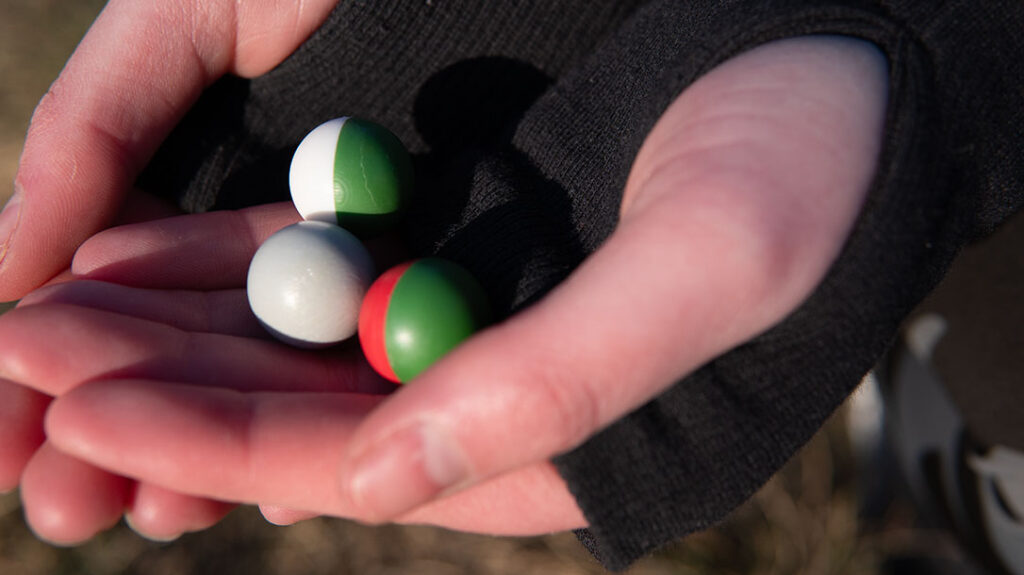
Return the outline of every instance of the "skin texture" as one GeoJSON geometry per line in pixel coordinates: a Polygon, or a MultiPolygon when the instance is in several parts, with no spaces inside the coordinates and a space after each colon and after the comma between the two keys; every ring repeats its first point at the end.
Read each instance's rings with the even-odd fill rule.
{"type": "MultiPolygon", "coordinates": [[[[140,169],[206,86],[227,72],[249,77],[264,73],[285,58],[322,22],[337,0],[228,2],[135,2],[114,0],[109,2],[33,114],[15,183],[21,211],[6,218],[15,227],[0,238],[0,301],[19,299],[46,282],[63,277],[76,249],[87,238],[123,218],[133,221],[168,213],[147,199],[142,209],[130,187],[140,169]]],[[[30,409],[18,415],[17,428],[33,431],[11,436],[11,445],[2,452],[5,487],[14,487],[24,452],[41,436],[41,417],[30,409]]],[[[41,537],[70,543],[58,527],[36,525],[29,512],[29,522],[41,537]]],[[[92,516],[71,513],[62,516],[67,523],[96,524],[93,528],[72,531],[92,535],[100,523],[92,516]]],[[[0,389],[0,402],[6,403],[7,392],[0,389]]],[[[27,509],[34,505],[30,496],[25,496],[27,509]]],[[[8,428],[7,413],[0,427],[8,428]]],[[[128,498],[107,498],[110,503],[128,498]]]]}
{"type": "Polygon", "coordinates": [[[489,533],[526,534],[578,527],[587,523],[549,460],[647,400],[699,365],[768,328],[798,306],[825,274],[853,224],[871,180],[885,112],[886,62],[873,47],[855,40],[821,37],[781,41],[749,51],[715,69],[679,96],[654,128],[637,157],[624,194],[620,225],[603,247],[539,304],[481,333],[394,394],[350,345],[321,353],[293,350],[265,338],[244,306],[244,271],[259,241],[298,217],[288,204],[135,223],[102,231],[121,208],[134,174],[204,86],[224,71],[259,74],[288,54],[326,15],[330,2],[192,3],[188,7],[113,1],[108,6],[34,117],[18,179],[25,196],[19,226],[0,266],[0,298],[24,296],[70,265],[72,279],[35,292],[0,320],[0,406],[16,393],[28,397],[26,408],[2,412],[11,447],[0,454],[8,482],[19,466],[28,521],[41,537],[64,543],[78,542],[107,527],[127,509],[137,530],[158,539],[215,523],[223,501],[262,504],[270,520],[285,523],[320,513],[373,521],[414,521],[489,533]],[[101,85],[88,72],[121,61],[115,81],[101,85]],[[171,74],[144,74],[157,61],[175,62],[171,74]],[[42,407],[51,398],[41,445],[42,407]],[[674,258],[660,255],[670,244],[674,258]]]}
{"type": "Polygon", "coordinates": [[[137,174],[206,86],[228,72],[250,77],[262,74],[284,59],[321,23],[336,2],[332,0],[308,0],[301,2],[282,0],[190,2],[136,2],[118,0],[108,3],[34,113],[14,187],[22,192],[21,214],[12,238],[0,238],[0,301],[16,300],[64,270],[81,242],[110,224],[137,174]]]}

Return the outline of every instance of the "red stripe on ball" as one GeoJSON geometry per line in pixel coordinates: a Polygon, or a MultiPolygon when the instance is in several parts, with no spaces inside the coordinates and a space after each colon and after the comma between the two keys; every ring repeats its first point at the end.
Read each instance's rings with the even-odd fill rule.
{"type": "Polygon", "coordinates": [[[415,262],[406,262],[390,269],[376,279],[367,291],[361,306],[358,327],[359,338],[365,357],[373,369],[390,381],[400,383],[391,366],[387,353],[385,335],[387,312],[394,289],[404,273],[415,262]]]}

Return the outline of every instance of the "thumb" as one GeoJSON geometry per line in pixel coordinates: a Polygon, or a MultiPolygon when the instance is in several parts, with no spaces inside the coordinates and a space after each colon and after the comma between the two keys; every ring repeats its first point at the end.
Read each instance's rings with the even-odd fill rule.
{"type": "Polygon", "coordinates": [[[224,0],[184,3],[168,0],[140,2],[113,0],[106,6],[35,111],[28,132],[15,183],[15,193],[0,217],[0,302],[20,298],[67,267],[77,246],[111,222],[139,171],[207,85],[230,70],[243,75],[260,74],[287,57],[326,16],[335,1],[251,3],[224,0]]]}
{"type": "Polygon", "coordinates": [[[637,157],[629,181],[620,225],[605,244],[542,301],[511,319],[472,338],[377,408],[353,434],[341,474],[359,516],[373,520],[391,519],[438,496],[570,450],[619,417],[635,409],[702,364],[770,327],[798,306],[821,280],[849,232],[870,182],[884,114],[886,66],[876,51],[864,43],[833,38],[784,40],[752,50],[716,68],[680,96],[659,120],[637,157]]]}

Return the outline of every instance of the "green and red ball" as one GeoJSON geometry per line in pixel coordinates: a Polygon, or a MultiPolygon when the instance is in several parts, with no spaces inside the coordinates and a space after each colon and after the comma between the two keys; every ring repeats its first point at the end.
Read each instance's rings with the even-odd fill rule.
{"type": "Polygon", "coordinates": [[[385,378],[397,383],[408,382],[466,339],[489,323],[491,315],[484,290],[467,270],[452,262],[438,258],[424,258],[398,265],[383,274],[367,290],[360,312],[358,331],[363,351],[370,365],[385,378]]]}

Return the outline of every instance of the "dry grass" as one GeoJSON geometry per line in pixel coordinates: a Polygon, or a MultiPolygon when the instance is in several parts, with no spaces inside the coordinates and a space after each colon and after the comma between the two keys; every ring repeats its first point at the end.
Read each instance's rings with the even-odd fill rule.
{"type": "MultiPolygon", "coordinates": [[[[0,497],[0,572],[6,575],[115,574],[341,574],[380,575],[404,573],[461,574],[581,574],[604,573],[568,533],[528,539],[495,538],[462,534],[431,528],[367,527],[340,520],[316,519],[285,528],[267,525],[253,508],[240,508],[215,528],[165,544],[146,542],[122,525],[77,548],[57,548],[37,540],[25,526],[16,492],[0,497]]],[[[903,504],[892,507],[882,521],[867,525],[858,515],[856,475],[840,414],[785,469],[721,527],[694,536],[634,566],[630,574],[798,574],[877,574],[888,557],[930,549],[952,549],[944,535],[914,528],[912,514],[903,504]]],[[[95,0],[4,0],[0,7],[0,180],[11,182],[31,110],[103,3],[95,0]]],[[[0,201],[5,200],[10,188],[0,188],[0,201]]]]}

